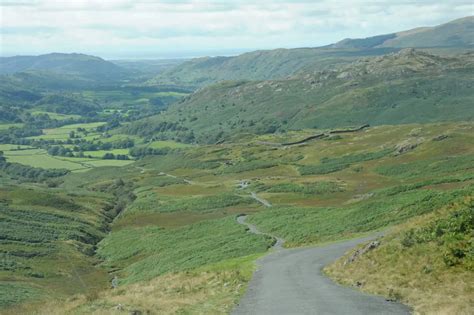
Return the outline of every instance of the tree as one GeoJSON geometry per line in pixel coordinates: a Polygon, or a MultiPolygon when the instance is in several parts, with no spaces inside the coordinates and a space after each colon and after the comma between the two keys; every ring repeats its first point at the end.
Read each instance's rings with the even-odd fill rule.
{"type": "Polygon", "coordinates": [[[112,153],[108,152],[107,154],[106,152],[102,158],[103,159],[115,159],[115,155],[112,153]]]}

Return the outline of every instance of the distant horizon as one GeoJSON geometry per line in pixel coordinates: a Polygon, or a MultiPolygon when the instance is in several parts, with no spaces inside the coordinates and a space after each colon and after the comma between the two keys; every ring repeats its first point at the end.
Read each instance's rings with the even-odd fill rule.
{"type": "MultiPolygon", "coordinates": [[[[191,53],[180,56],[176,56],[172,53],[168,56],[152,57],[156,55],[149,55],[150,57],[128,56],[122,57],[118,56],[114,57],[114,56],[107,57],[97,54],[78,51],[62,52],[64,51],[53,51],[37,54],[25,54],[5,55],[1,55],[0,58],[17,57],[32,57],[51,54],[79,54],[98,57],[108,61],[119,60],[124,61],[131,60],[129,61],[146,60],[163,60],[184,59],[188,59],[210,57],[230,57],[239,55],[245,53],[260,50],[273,50],[271,49],[261,49],[255,48],[257,49],[243,50],[245,49],[238,50],[238,49],[227,52],[219,53],[214,53],[210,51],[208,54],[204,53],[202,54],[192,55],[191,53]]],[[[321,46],[316,47],[305,47],[283,48],[273,48],[276,49],[283,49],[306,48],[317,48],[321,46]]]]}
{"type": "Polygon", "coordinates": [[[47,0],[26,0],[18,1],[0,0],[0,6],[2,18],[0,33],[0,57],[48,54],[52,52],[84,54],[98,56],[107,60],[184,59],[208,56],[232,56],[256,50],[311,48],[325,46],[347,38],[361,38],[393,33],[420,27],[431,27],[464,17],[474,10],[474,6],[470,1],[456,0],[446,3],[430,0],[416,2],[383,0],[377,3],[360,0],[331,2],[323,1],[316,3],[305,0],[294,0],[262,1],[256,4],[248,0],[225,2],[216,0],[204,1],[183,0],[179,1],[115,0],[111,1],[85,0],[62,2],[47,0]]]}

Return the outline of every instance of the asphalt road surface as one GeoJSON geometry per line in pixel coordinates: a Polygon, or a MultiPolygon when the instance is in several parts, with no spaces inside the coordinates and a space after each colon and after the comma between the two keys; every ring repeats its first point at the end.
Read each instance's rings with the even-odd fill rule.
{"type": "MultiPolygon", "coordinates": [[[[314,247],[294,249],[282,249],[281,246],[275,247],[275,251],[261,259],[257,262],[258,267],[249,285],[246,293],[232,313],[234,315],[264,315],[268,314],[275,315],[324,314],[363,315],[375,314],[379,315],[388,314],[410,314],[409,308],[401,304],[387,301],[382,297],[370,295],[354,289],[338,285],[322,274],[322,268],[333,261],[358,244],[372,239],[367,237],[332,244],[319,247],[314,247]]],[[[245,222],[245,216],[237,218],[239,223],[247,225],[252,233],[263,234],[254,226],[245,222]]]]}

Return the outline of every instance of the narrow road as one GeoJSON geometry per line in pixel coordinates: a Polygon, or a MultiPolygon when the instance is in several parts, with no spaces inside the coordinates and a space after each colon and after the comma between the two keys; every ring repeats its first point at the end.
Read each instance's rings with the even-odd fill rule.
{"type": "Polygon", "coordinates": [[[266,200],[258,196],[255,192],[251,192],[251,197],[256,200],[262,204],[267,207],[271,207],[272,205],[266,200]]]}
{"type": "Polygon", "coordinates": [[[250,233],[265,235],[267,235],[275,239],[275,242],[272,248],[276,250],[282,250],[283,248],[284,241],[283,239],[270,234],[264,233],[258,230],[258,228],[254,225],[250,223],[246,222],[247,215],[241,215],[237,217],[237,221],[239,224],[246,225],[248,228],[250,233]]]}
{"type": "MultiPolygon", "coordinates": [[[[248,315],[252,314],[259,315],[289,315],[312,314],[365,315],[372,314],[376,315],[391,314],[410,314],[409,308],[401,304],[387,301],[382,297],[370,295],[354,289],[340,286],[325,276],[322,272],[322,268],[337,259],[350,249],[359,244],[367,241],[374,237],[365,237],[318,247],[291,249],[280,249],[268,255],[257,261],[258,268],[249,284],[247,292],[233,311],[232,315],[248,315]]],[[[237,218],[239,223],[247,225],[250,232],[258,234],[266,234],[261,232],[253,225],[245,222],[245,215],[237,218]]]]}

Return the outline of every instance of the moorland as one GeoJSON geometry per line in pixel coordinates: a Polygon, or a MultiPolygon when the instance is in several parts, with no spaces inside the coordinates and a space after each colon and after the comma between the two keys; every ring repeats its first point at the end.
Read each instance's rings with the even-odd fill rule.
{"type": "Polygon", "coordinates": [[[359,39],[348,39],[325,47],[251,52],[233,57],[210,57],[187,60],[151,61],[110,61],[82,54],[55,54],[0,58],[0,312],[7,314],[113,314],[124,311],[157,314],[229,314],[244,292],[259,258],[268,253],[276,240],[271,235],[284,239],[286,248],[323,244],[384,231],[378,247],[353,260],[353,251],[325,268],[326,274],[339,283],[402,302],[418,313],[468,313],[472,308],[474,248],[474,172],[473,17],[468,17],[435,27],[359,39]],[[242,214],[265,234],[251,234],[235,218],[242,214]]]}

